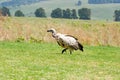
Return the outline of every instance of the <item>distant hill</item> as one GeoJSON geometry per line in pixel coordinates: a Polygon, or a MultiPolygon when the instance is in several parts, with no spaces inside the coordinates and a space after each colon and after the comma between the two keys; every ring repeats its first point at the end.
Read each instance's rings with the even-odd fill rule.
{"type": "Polygon", "coordinates": [[[17,6],[26,5],[36,3],[42,1],[48,1],[46,0],[7,0],[9,1],[5,1],[0,4],[0,6],[14,6],[12,7],[17,6]]]}
{"type": "Polygon", "coordinates": [[[113,3],[120,3],[120,0],[88,0],[88,3],[91,4],[100,4],[113,3]]]}
{"type": "MultiPolygon", "coordinates": [[[[24,16],[33,16],[31,17],[35,16],[34,13],[36,9],[41,7],[44,8],[46,13],[49,18],[52,10],[57,8],[66,9],[66,8],[75,9],[77,10],[83,8],[83,7],[91,9],[91,19],[94,20],[114,20],[114,12],[115,10],[119,10],[120,8],[120,4],[113,3],[101,4],[90,4],[87,2],[91,0],[0,0],[0,4],[1,8],[3,6],[5,6],[9,8],[12,15],[14,16],[15,11],[20,10],[26,15],[24,16]]],[[[110,0],[108,1],[112,1],[114,0],[110,0]]],[[[97,0],[93,0],[95,1],[97,0]]],[[[102,1],[100,0],[98,0],[100,1],[102,1]]],[[[120,1],[120,0],[117,0],[119,1],[120,1]]],[[[102,0],[103,1],[105,0],[102,0]]]]}

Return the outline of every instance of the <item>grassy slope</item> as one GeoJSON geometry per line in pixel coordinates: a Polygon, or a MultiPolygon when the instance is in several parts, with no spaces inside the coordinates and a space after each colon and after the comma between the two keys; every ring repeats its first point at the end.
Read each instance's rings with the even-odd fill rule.
{"type": "Polygon", "coordinates": [[[57,44],[51,43],[24,43],[6,42],[0,42],[0,79],[3,80],[11,80],[9,79],[18,80],[39,80],[43,79],[48,80],[48,79],[53,80],[64,80],[62,79],[69,80],[85,80],[83,79],[90,80],[119,80],[120,78],[120,56],[119,51],[120,53],[120,48],[118,47],[114,47],[92,46],[84,46],[84,52],[76,51],[71,55],[68,52],[64,54],[60,54],[61,50],[61,49],[57,44]]]}
{"type": "Polygon", "coordinates": [[[93,19],[102,20],[114,20],[113,15],[114,17],[114,12],[117,8],[118,10],[120,6],[120,4],[102,4],[94,5],[90,4],[90,6],[87,2],[87,0],[82,0],[83,2],[81,6],[75,6],[75,3],[77,3],[77,0],[70,0],[72,1],[68,0],[63,0],[65,1],[61,0],[52,0],[48,1],[44,1],[42,2],[29,5],[23,5],[19,7],[10,8],[11,13],[14,14],[15,11],[19,9],[23,11],[26,15],[31,16],[31,15],[33,16],[36,9],[40,7],[43,7],[46,11],[47,15],[50,16],[51,11],[54,9],[59,7],[60,8],[64,9],[69,8],[74,9],[72,8],[77,9],[79,9],[85,7],[90,8],[92,11],[92,19],[95,20],[93,19]]]}

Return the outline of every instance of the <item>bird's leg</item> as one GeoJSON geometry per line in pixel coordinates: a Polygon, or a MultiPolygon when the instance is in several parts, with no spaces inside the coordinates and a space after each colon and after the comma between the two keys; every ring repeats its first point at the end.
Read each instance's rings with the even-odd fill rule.
{"type": "Polygon", "coordinates": [[[70,54],[72,54],[72,51],[70,49],[70,54]]]}
{"type": "Polygon", "coordinates": [[[62,54],[68,49],[66,48],[62,50],[62,54]]]}

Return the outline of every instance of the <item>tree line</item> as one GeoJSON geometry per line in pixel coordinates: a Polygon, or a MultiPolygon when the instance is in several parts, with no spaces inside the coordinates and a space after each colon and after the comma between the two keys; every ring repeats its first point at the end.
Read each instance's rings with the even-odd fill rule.
{"type": "Polygon", "coordinates": [[[90,20],[91,10],[87,8],[78,9],[78,15],[76,9],[72,9],[72,10],[68,8],[67,9],[63,9],[63,10],[59,8],[56,9],[52,10],[51,17],[54,18],[60,18],[73,19],[79,19],[90,20]]]}
{"type": "MultiPolygon", "coordinates": [[[[78,9],[78,12],[76,9],[72,9],[66,8],[68,9],[55,8],[57,9],[52,10],[51,14],[51,18],[60,18],[73,19],[77,19],[90,20],[91,18],[91,9],[86,8],[78,9]]],[[[43,8],[39,8],[35,10],[34,15],[37,17],[46,18],[47,17],[46,14],[45,10],[43,8]]],[[[11,16],[9,9],[6,7],[2,7],[1,9],[0,7],[0,12],[2,15],[3,16],[11,16]]],[[[114,13],[114,21],[120,21],[120,10],[115,10],[114,13]]],[[[23,12],[21,10],[17,10],[14,15],[15,16],[20,17],[24,17],[25,16],[23,12]]]]}
{"type": "MultiPolygon", "coordinates": [[[[87,8],[83,8],[78,10],[78,15],[76,9],[72,9],[72,10],[68,8],[66,9],[57,8],[53,10],[52,9],[51,16],[53,18],[59,18],[74,19],[81,19],[90,20],[91,16],[90,18],[91,14],[91,10],[87,8]]],[[[47,17],[46,14],[45,10],[43,8],[39,8],[35,10],[34,15],[37,17],[45,17],[43,18],[47,17]]],[[[6,7],[4,7],[0,9],[0,13],[1,12],[3,16],[11,16],[9,9],[6,7]]],[[[15,16],[20,17],[24,17],[25,16],[23,12],[21,10],[17,10],[14,15],[15,16]]]]}

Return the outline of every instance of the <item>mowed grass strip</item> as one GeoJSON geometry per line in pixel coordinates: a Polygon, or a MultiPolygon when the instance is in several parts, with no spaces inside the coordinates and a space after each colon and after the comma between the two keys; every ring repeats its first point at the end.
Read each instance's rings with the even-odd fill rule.
{"type": "Polygon", "coordinates": [[[62,48],[61,48],[55,43],[30,43],[20,42],[22,43],[14,42],[0,42],[0,80],[119,80],[120,78],[120,47],[99,46],[84,46],[84,52],[78,51],[73,52],[72,56],[71,54],[70,56],[69,52],[68,50],[65,54],[61,54],[61,52],[62,48]]]}

